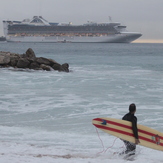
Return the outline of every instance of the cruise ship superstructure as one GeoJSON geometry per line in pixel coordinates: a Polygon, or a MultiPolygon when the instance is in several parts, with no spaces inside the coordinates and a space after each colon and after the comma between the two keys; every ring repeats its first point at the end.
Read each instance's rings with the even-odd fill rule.
{"type": "Polygon", "coordinates": [[[137,32],[127,32],[126,30],[126,26],[124,26],[119,23],[113,22],[103,23],[87,22],[86,24],[80,25],[73,25],[71,22],[67,23],[51,23],[47,21],[41,16],[34,16],[32,20],[26,19],[22,21],[3,21],[4,31],[5,36],[7,41],[10,42],[83,42],[87,43],[91,42],[112,43],[129,43],[133,41],[142,36],[142,34],[137,32]]]}

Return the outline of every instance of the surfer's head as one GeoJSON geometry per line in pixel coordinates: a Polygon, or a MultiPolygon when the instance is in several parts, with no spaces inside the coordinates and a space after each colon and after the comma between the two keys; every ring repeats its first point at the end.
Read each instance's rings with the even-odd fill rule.
{"type": "Polygon", "coordinates": [[[136,109],[136,105],[133,103],[129,105],[129,112],[131,113],[135,113],[136,109]]]}

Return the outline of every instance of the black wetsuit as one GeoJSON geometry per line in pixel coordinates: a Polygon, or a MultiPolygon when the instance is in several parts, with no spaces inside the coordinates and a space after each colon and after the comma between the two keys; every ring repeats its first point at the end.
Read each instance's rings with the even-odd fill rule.
{"type": "MultiPolygon", "coordinates": [[[[137,117],[133,115],[135,114],[128,113],[121,119],[124,120],[132,122],[132,127],[133,133],[135,138],[138,139],[138,135],[137,122],[137,117]]],[[[136,146],[136,144],[130,142],[125,140],[123,140],[124,143],[126,147],[126,149],[124,153],[127,154],[130,152],[135,152],[136,146]]]]}

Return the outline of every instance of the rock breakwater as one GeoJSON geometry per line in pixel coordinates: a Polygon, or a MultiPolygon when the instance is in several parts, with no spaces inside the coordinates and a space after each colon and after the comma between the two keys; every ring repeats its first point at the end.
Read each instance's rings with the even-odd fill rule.
{"type": "Polygon", "coordinates": [[[3,68],[7,67],[20,68],[26,69],[41,70],[51,71],[55,70],[61,72],[69,72],[69,65],[68,63],[60,64],[55,61],[55,60],[42,57],[36,57],[35,52],[32,50],[34,49],[28,48],[25,54],[19,54],[15,53],[7,52],[0,51],[0,67],[3,68]]]}

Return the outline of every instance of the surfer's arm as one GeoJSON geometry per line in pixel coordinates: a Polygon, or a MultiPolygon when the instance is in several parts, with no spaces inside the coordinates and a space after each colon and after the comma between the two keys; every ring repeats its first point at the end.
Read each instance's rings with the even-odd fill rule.
{"type": "Polygon", "coordinates": [[[136,117],[132,119],[132,129],[134,134],[135,140],[135,144],[139,144],[140,143],[138,134],[137,123],[137,118],[136,117]]]}
{"type": "Polygon", "coordinates": [[[137,124],[135,121],[132,126],[133,131],[135,139],[135,144],[139,144],[140,143],[138,135],[137,124]]]}
{"type": "Polygon", "coordinates": [[[135,139],[139,140],[137,139],[139,139],[138,134],[137,123],[137,119],[135,118],[133,119],[132,120],[132,128],[134,135],[135,139]]]}

